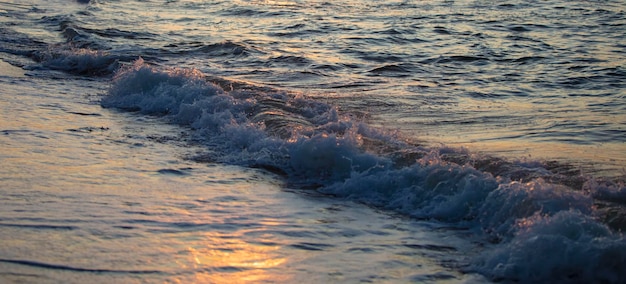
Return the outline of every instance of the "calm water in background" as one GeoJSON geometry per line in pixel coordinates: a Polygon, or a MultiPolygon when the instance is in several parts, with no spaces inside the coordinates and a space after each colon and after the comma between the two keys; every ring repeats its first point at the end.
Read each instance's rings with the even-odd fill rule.
{"type": "MultiPolygon", "coordinates": [[[[466,146],[474,150],[516,158],[527,156],[572,162],[587,171],[601,171],[602,175],[623,175],[626,149],[624,90],[625,72],[624,1],[552,1],[533,2],[471,1],[343,1],[336,3],[325,1],[97,1],[78,7],[66,0],[67,9],[76,9],[76,13],[50,12],[60,7],[54,2],[44,5],[39,13],[27,13],[36,23],[19,23],[18,31],[40,36],[49,44],[72,40],[73,46],[100,50],[127,60],[141,56],[147,61],[164,65],[194,68],[211,75],[254,82],[317,97],[333,103],[343,110],[363,112],[372,124],[400,130],[411,139],[423,140],[432,145],[466,146]]],[[[6,4],[5,8],[22,11],[31,7],[6,4]]],[[[77,67],[57,66],[62,69],[77,67]]]]}
{"type": "Polygon", "coordinates": [[[525,281],[605,280],[618,283],[625,264],[626,246],[622,235],[625,188],[618,183],[600,183],[596,178],[624,176],[626,137],[625,3],[577,1],[508,2],[496,1],[103,1],[0,1],[0,58],[23,70],[3,66],[2,164],[2,224],[1,278],[16,281],[211,281],[360,281],[389,282],[518,280],[525,281]],[[544,161],[554,159],[569,171],[554,174],[544,161]],[[222,90],[197,82],[199,77],[220,83],[222,90]],[[381,212],[336,197],[342,197],[379,208],[381,212]],[[558,181],[580,192],[544,181],[558,181]],[[515,162],[504,162],[492,156],[505,156],[515,162]],[[464,157],[440,158],[447,153],[464,157]],[[113,109],[134,110],[131,115],[113,109]]]}
{"type": "Polygon", "coordinates": [[[108,50],[117,55],[136,56],[165,65],[196,68],[208,74],[274,86],[330,100],[345,111],[364,111],[374,124],[401,130],[408,136],[434,143],[475,148],[482,151],[510,153],[515,156],[531,155],[538,158],[558,158],[585,164],[590,163],[599,169],[613,169],[612,174],[623,174],[626,149],[626,107],[624,103],[625,61],[624,2],[552,1],[533,2],[455,1],[391,1],[387,2],[343,1],[336,3],[320,1],[203,1],[135,2],[96,1],[84,12],[67,17],[46,19],[53,29],[68,26],[79,32],[74,41],[78,46],[108,50]]]}

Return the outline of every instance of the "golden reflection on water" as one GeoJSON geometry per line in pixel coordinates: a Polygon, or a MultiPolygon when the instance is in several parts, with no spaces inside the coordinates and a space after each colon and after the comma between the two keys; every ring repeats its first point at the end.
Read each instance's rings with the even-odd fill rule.
{"type": "Polygon", "coordinates": [[[271,269],[286,263],[287,259],[276,252],[280,249],[280,245],[269,245],[262,238],[254,240],[260,244],[254,244],[244,241],[239,235],[233,234],[225,234],[217,232],[212,232],[205,235],[206,239],[204,247],[188,247],[190,269],[198,271],[194,277],[198,282],[213,283],[223,283],[262,282],[284,282],[289,280],[287,275],[275,273],[281,270],[275,269],[271,269]]]}

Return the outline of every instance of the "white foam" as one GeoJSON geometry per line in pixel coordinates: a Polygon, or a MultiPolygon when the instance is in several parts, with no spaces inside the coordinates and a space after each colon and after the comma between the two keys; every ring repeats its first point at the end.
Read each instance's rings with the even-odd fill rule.
{"type": "Polygon", "coordinates": [[[538,214],[542,216],[550,216],[562,211],[575,210],[587,214],[591,214],[592,206],[592,201],[591,197],[581,192],[575,191],[565,187],[544,182],[543,180],[536,180],[528,183],[513,182],[502,184],[495,190],[490,193],[484,201],[479,218],[480,222],[485,229],[496,238],[506,238],[513,234],[516,229],[515,225],[521,219],[527,218],[538,214]]]}
{"type": "Polygon", "coordinates": [[[519,223],[520,231],[511,241],[497,246],[492,250],[488,250],[479,258],[474,261],[473,269],[495,280],[503,280],[530,283],[542,282],[547,283],[621,283],[626,277],[626,243],[622,235],[614,234],[605,226],[599,223],[592,218],[575,210],[557,212],[554,216],[542,216],[538,214],[524,219],[519,223]]]}

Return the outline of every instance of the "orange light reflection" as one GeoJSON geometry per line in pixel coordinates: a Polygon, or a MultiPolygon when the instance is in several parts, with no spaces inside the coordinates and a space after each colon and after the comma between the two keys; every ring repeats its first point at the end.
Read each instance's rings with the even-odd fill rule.
{"type": "Polygon", "coordinates": [[[284,282],[288,281],[288,275],[275,275],[276,270],[271,269],[285,263],[287,259],[275,253],[281,247],[277,245],[266,245],[266,243],[273,243],[269,240],[265,241],[262,239],[255,240],[258,244],[249,243],[243,240],[241,236],[224,234],[215,232],[206,233],[206,246],[197,248],[189,247],[187,249],[189,253],[189,265],[196,269],[198,272],[195,277],[198,282],[215,283],[226,283],[265,282],[284,282]]]}

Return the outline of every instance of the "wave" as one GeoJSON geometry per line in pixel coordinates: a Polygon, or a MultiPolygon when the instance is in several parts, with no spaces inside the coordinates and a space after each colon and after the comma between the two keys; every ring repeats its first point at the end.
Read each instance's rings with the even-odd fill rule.
{"type": "Polygon", "coordinates": [[[506,161],[492,157],[478,158],[465,151],[447,148],[429,149],[403,141],[399,135],[374,128],[348,114],[342,114],[333,106],[301,96],[248,84],[214,80],[194,69],[161,68],[149,65],[140,59],[130,65],[122,67],[114,77],[112,86],[101,102],[102,107],[133,111],[143,114],[161,116],[168,121],[192,129],[196,140],[210,149],[209,153],[194,158],[200,161],[212,161],[261,168],[282,175],[290,187],[316,190],[322,193],[353,200],[420,219],[435,220],[475,232],[486,249],[474,256],[464,270],[483,274],[495,281],[546,282],[598,282],[617,283],[626,277],[626,240],[620,232],[624,227],[626,188],[623,183],[584,179],[568,171],[566,167],[531,161],[506,161]]]}
{"type": "Polygon", "coordinates": [[[57,48],[51,48],[44,51],[35,53],[33,57],[36,61],[41,62],[43,68],[62,71],[76,75],[93,76],[103,76],[113,74],[120,66],[120,62],[124,58],[119,56],[106,53],[102,51],[96,51],[89,49],[68,47],[65,46],[57,48]]]}
{"type": "MultiPolygon", "coordinates": [[[[110,51],[106,51],[89,48],[94,45],[86,45],[89,47],[82,47],[86,44],[79,44],[78,38],[82,37],[82,33],[75,29],[70,27],[64,27],[63,32],[64,36],[68,37],[68,42],[52,45],[48,44],[33,38],[23,33],[17,32],[10,29],[0,28],[0,52],[9,55],[16,55],[14,56],[3,56],[3,60],[7,61],[13,65],[29,70],[54,70],[61,71],[76,75],[87,76],[111,76],[124,64],[131,63],[139,56],[135,54],[121,54],[110,51]]],[[[56,22],[65,22],[63,17],[53,19],[56,22]]],[[[44,21],[52,21],[52,16],[44,21]]]]}
{"type": "Polygon", "coordinates": [[[33,38],[25,34],[17,32],[5,27],[0,27],[0,52],[5,53],[21,56],[26,56],[28,57],[40,50],[45,49],[48,45],[43,42],[33,38]]]}
{"type": "Polygon", "coordinates": [[[232,57],[247,56],[252,53],[259,53],[259,51],[246,45],[229,41],[211,44],[206,44],[199,42],[182,42],[174,44],[169,44],[165,47],[172,50],[173,53],[183,55],[198,53],[201,54],[205,54],[212,57],[218,57],[222,58],[227,57],[232,57]]]}

